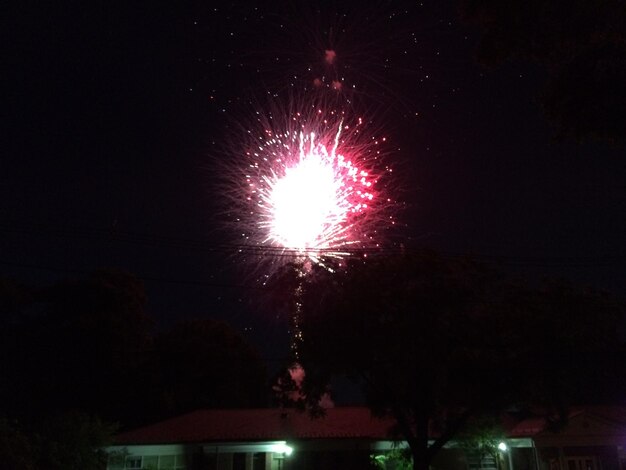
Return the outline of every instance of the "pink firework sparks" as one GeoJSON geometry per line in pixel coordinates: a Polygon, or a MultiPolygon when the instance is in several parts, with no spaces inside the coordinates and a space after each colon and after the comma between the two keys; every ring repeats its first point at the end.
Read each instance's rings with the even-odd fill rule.
{"type": "Polygon", "coordinates": [[[298,113],[289,121],[289,130],[276,131],[273,120],[266,121],[265,132],[256,138],[251,131],[252,142],[246,154],[249,159],[247,172],[245,177],[248,196],[247,215],[254,220],[244,236],[254,243],[292,254],[301,260],[322,263],[324,258],[342,258],[367,247],[376,246],[377,222],[381,221],[381,208],[389,201],[382,198],[378,185],[380,174],[375,171],[380,155],[379,144],[385,140],[364,135],[362,119],[353,128],[344,123],[344,119],[333,112],[327,117],[319,110],[306,118],[298,113]]]}
{"type": "Polygon", "coordinates": [[[340,249],[352,241],[350,231],[354,219],[362,212],[366,210],[374,197],[372,185],[367,171],[361,170],[348,158],[337,151],[342,128],[340,124],[330,149],[322,142],[316,142],[316,135],[312,132],[308,135],[301,131],[298,137],[297,159],[291,162],[286,162],[278,167],[279,173],[273,170],[271,174],[262,178],[263,184],[258,192],[263,210],[260,225],[268,230],[267,240],[273,244],[292,249],[316,261],[321,253],[333,256],[341,255],[340,249]]]}

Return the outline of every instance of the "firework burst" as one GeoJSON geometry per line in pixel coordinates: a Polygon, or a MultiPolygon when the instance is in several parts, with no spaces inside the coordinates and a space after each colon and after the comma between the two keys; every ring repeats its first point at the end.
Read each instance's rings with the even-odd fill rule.
{"type": "Polygon", "coordinates": [[[389,214],[390,199],[384,194],[384,178],[392,170],[383,164],[385,137],[378,138],[367,130],[370,123],[358,118],[351,122],[344,112],[326,111],[314,103],[294,109],[293,103],[285,108],[291,110],[287,115],[280,112],[258,113],[257,128],[244,130],[246,138],[240,150],[243,160],[240,170],[233,175],[238,179],[238,191],[231,193],[231,201],[238,210],[237,225],[248,249],[281,265],[277,260],[292,261],[296,260],[305,267],[311,263],[321,264],[331,269],[344,257],[377,249],[380,242],[378,234],[384,219],[390,226],[394,220],[389,214]]]}
{"type": "Polygon", "coordinates": [[[258,193],[258,204],[260,208],[260,227],[267,229],[268,236],[265,241],[291,249],[317,262],[322,252],[328,256],[341,256],[346,245],[353,243],[351,229],[355,223],[355,219],[365,211],[374,198],[373,183],[369,178],[369,173],[355,165],[350,158],[337,152],[343,126],[340,122],[333,142],[316,141],[315,132],[306,133],[304,129],[296,136],[285,135],[276,137],[268,142],[280,149],[281,153],[270,152],[275,164],[269,175],[262,176],[260,180],[248,179],[251,190],[258,193]]]}

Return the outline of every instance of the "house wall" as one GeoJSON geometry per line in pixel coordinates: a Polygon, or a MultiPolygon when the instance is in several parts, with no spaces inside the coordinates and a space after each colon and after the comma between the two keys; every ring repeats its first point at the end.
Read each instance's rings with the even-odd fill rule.
{"type": "Polygon", "coordinates": [[[180,445],[177,444],[173,445],[156,445],[134,446],[116,446],[108,448],[109,456],[107,470],[134,470],[138,469],[161,470],[186,470],[191,469],[194,455],[199,450],[192,446],[180,445]]]}
{"type": "Polygon", "coordinates": [[[322,451],[311,450],[307,451],[295,452],[289,458],[284,460],[283,470],[319,470],[324,469],[357,470],[363,470],[369,468],[370,452],[363,450],[346,450],[322,451]]]}
{"type": "Polygon", "coordinates": [[[464,451],[459,448],[443,448],[435,457],[431,465],[431,470],[467,470],[468,466],[464,451]]]}
{"type": "Polygon", "coordinates": [[[285,463],[289,458],[281,454],[265,451],[272,443],[249,443],[240,445],[209,446],[197,445],[143,445],[117,446],[108,448],[110,456],[107,470],[232,470],[284,470],[297,467],[286,467],[285,463]],[[173,455],[175,464],[171,465],[173,455]]]}
{"type": "Polygon", "coordinates": [[[541,447],[539,451],[541,470],[620,470],[620,459],[618,447],[609,445],[595,445],[593,446],[561,446],[541,447]]]}
{"type": "Polygon", "coordinates": [[[235,453],[203,454],[201,458],[196,459],[193,467],[188,470],[277,470],[281,468],[278,462],[278,456],[272,453],[258,452],[237,452],[235,453]]]}
{"type": "MultiPolygon", "coordinates": [[[[295,451],[289,456],[273,452],[277,442],[214,443],[210,444],[112,447],[108,450],[124,455],[122,459],[111,460],[107,468],[113,470],[148,469],[163,470],[312,470],[334,468],[345,470],[370,468],[370,456],[376,453],[383,454],[397,448],[398,444],[392,441],[373,441],[354,439],[313,439],[311,440],[289,442],[295,451]],[[136,467],[138,456],[142,459],[142,467],[136,467]]],[[[491,470],[626,470],[626,453],[623,446],[612,445],[595,445],[601,441],[595,440],[592,445],[558,445],[551,434],[551,440],[536,448],[529,439],[511,439],[506,442],[510,447],[489,464],[491,470]]],[[[482,463],[471,462],[463,449],[452,445],[441,450],[432,463],[432,470],[484,470],[482,463]]],[[[561,435],[561,443],[570,443],[569,437],[561,435]]],[[[578,438],[575,443],[580,444],[584,441],[578,438]]]]}
{"type": "Polygon", "coordinates": [[[509,450],[511,457],[512,470],[537,470],[537,460],[535,450],[533,447],[519,447],[517,448],[512,448],[509,450]]]}

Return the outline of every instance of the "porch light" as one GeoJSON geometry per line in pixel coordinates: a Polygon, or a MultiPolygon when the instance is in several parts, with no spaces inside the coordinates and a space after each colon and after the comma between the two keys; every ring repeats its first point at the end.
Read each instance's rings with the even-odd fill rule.
{"type": "Polygon", "coordinates": [[[287,457],[291,455],[293,452],[293,448],[287,445],[286,443],[282,442],[283,443],[279,443],[271,445],[271,451],[275,453],[282,454],[287,457]]]}

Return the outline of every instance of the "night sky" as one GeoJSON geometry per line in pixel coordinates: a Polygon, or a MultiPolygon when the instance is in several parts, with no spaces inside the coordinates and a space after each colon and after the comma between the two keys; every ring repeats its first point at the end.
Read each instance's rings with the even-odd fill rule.
{"type": "Polygon", "coordinates": [[[479,34],[459,19],[457,1],[435,1],[391,3],[387,6],[360,8],[356,2],[323,2],[317,7],[278,2],[264,3],[196,2],[188,8],[177,2],[12,2],[4,23],[3,140],[0,168],[0,274],[28,283],[43,284],[70,277],[84,277],[93,269],[110,266],[126,269],[144,280],[148,296],[147,312],[164,325],[191,316],[225,318],[254,341],[270,360],[287,353],[286,322],[259,306],[259,285],[246,275],[248,261],[224,245],[241,243],[236,234],[225,230],[225,202],[217,184],[223,163],[241,158],[231,143],[224,152],[225,141],[236,122],[250,122],[253,107],[274,94],[284,97],[311,87],[312,80],[325,74],[324,50],[335,49],[338,61],[334,69],[356,109],[364,110],[390,142],[389,162],[398,169],[398,218],[404,225],[389,242],[394,246],[434,248],[452,254],[469,253],[531,276],[557,275],[626,295],[626,168],[623,149],[599,143],[578,144],[557,140],[537,101],[546,73],[534,64],[518,61],[487,70],[473,59],[479,34]]]}

